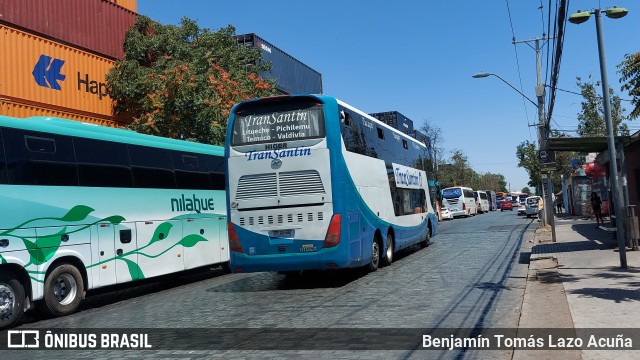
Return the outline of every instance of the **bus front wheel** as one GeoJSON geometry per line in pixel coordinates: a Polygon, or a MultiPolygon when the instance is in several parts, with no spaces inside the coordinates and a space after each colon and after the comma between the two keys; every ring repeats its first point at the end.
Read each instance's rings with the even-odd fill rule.
{"type": "Polygon", "coordinates": [[[4,273],[0,273],[0,330],[8,328],[14,325],[21,317],[24,310],[25,298],[25,293],[23,285],[18,280],[14,278],[10,272],[6,272],[4,273]]]}
{"type": "Polygon", "coordinates": [[[40,305],[41,310],[48,314],[55,316],[63,316],[68,315],[76,311],[79,306],[84,294],[84,282],[80,271],[74,266],[70,264],[59,264],[49,275],[46,279],[44,285],[44,298],[40,305]]]}
{"type": "Polygon", "coordinates": [[[377,270],[380,264],[380,258],[381,248],[380,241],[377,236],[373,238],[372,247],[372,256],[369,265],[368,264],[369,271],[373,272],[377,270]]]}

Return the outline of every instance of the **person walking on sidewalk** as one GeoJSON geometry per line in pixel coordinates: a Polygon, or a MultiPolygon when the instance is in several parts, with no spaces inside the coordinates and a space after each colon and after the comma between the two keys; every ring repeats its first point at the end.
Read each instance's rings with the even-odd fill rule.
{"type": "Polygon", "coordinates": [[[596,227],[597,229],[600,225],[600,224],[604,225],[604,221],[602,220],[601,207],[602,202],[599,196],[598,196],[596,192],[592,192],[590,200],[594,214],[596,218],[597,223],[596,227]]]}

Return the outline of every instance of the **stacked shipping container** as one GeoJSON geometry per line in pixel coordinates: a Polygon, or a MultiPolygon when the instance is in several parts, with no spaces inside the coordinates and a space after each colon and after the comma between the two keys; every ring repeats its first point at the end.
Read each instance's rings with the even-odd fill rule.
{"type": "Polygon", "coordinates": [[[322,94],[322,79],[321,74],[305,64],[261,38],[252,32],[251,34],[240,35],[236,36],[238,43],[245,46],[258,48],[262,54],[264,61],[271,62],[271,70],[260,74],[263,78],[276,81],[276,89],[285,94],[299,93],[310,94],[322,94]]]}
{"type": "Polygon", "coordinates": [[[133,11],[136,7],[136,0],[106,0],[0,0],[0,65],[0,114],[19,117],[36,116],[57,116],[107,125],[118,126],[129,119],[114,117],[112,100],[106,95],[106,75],[114,64],[114,60],[123,56],[122,46],[126,32],[135,22],[137,16],[133,11]]]}

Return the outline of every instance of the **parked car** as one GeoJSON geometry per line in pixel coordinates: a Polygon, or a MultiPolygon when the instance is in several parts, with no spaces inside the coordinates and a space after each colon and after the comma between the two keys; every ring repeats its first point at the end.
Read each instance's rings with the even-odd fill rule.
{"type": "Polygon", "coordinates": [[[517,213],[519,215],[525,215],[526,213],[526,209],[525,202],[522,202],[518,204],[517,213]]]}
{"type": "Polygon", "coordinates": [[[541,196],[531,196],[526,199],[525,207],[526,205],[526,215],[528,218],[532,216],[537,216],[538,214],[539,204],[541,200],[541,196]]]}
{"type": "Polygon", "coordinates": [[[441,211],[442,219],[445,220],[450,220],[454,219],[453,213],[448,209],[445,207],[441,207],[441,211]]]}
{"type": "Polygon", "coordinates": [[[509,201],[503,201],[500,205],[500,209],[501,211],[508,210],[512,211],[513,209],[512,203],[509,201]]]}

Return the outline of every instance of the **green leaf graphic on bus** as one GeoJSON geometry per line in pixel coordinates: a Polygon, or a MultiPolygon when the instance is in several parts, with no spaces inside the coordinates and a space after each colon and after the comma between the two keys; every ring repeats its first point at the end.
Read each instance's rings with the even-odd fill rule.
{"type": "Polygon", "coordinates": [[[83,205],[77,205],[68,211],[60,220],[66,222],[74,222],[84,220],[90,213],[94,211],[94,209],[90,207],[83,205]]]}
{"type": "Polygon", "coordinates": [[[156,229],[154,233],[152,238],[148,244],[149,245],[150,245],[156,242],[167,238],[169,232],[173,226],[171,223],[167,222],[160,224],[156,229]]]}
{"type": "Polygon", "coordinates": [[[109,222],[114,225],[120,224],[121,222],[125,221],[125,218],[121,216],[117,215],[113,215],[115,216],[112,216],[105,218],[102,220],[101,221],[109,222]]]}
{"type": "Polygon", "coordinates": [[[196,234],[192,234],[187,236],[180,240],[179,244],[185,247],[186,248],[190,248],[196,245],[199,242],[206,241],[208,240],[199,235],[196,234]]]}
{"type": "Polygon", "coordinates": [[[57,233],[50,235],[38,237],[35,243],[25,238],[22,238],[24,244],[31,258],[30,262],[36,265],[40,265],[47,262],[53,256],[60,246],[62,239],[62,235],[66,234],[66,226],[57,233]]]}
{"type": "Polygon", "coordinates": [[[6,264],[7,262],[5,258],[0,254],[0,264],[6,264]]]}
{"type": "Polygon", "coordinates": [[[127,264],[130,275],[132,280],[140,279],[144,279],[144,275],[140,267],[134,261],[124,258],[119,258],[117,259],[122,260],[127,264]]]}

